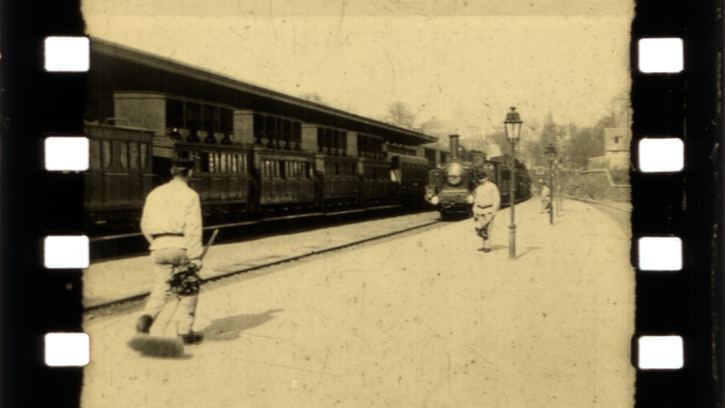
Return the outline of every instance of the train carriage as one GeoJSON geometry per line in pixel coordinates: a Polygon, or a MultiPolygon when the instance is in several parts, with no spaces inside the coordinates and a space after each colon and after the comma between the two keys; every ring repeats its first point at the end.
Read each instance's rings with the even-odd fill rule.
{"type": "Polygon", "coordinates": [[[360,200],[366,205],[372,205],[385,204],[394,201],[397,186],[394,180],[391,179],[391,162],[387,158],[387,154],[384,150],[384,140],[382,137],[363,134],[357,134],[358,173],[361,185],[360,192],[360,200]]]}
{"type": "Polygon", "coordinates": [[[393,155],[391,158],[391,172],[393,180],[397,183],[398,192],[397,193],[398,198],[407,208],[420,208],[424,202],[425,187],[428,180],[428,160],[423,157],[403,155],[393,155]]]}
{"type": "Polygon", "coordinates": [[[87,216],[86,222],[92,231],[111,228],[113,233],[125,233],[132,232],[141,215],[140,210],[146,196],[153,187],[152,155],[153,133],[148,129],[129,126],[121,126],[86,123],[84,128],[90,144],[90,165],[85,174],[84,210],[87,216]]]}
{"type": "Polygon", "coordinates": [[[258,198],[258,208],[267,208],[275,206],[288,206],[293,205],[300,206],[311,205],[315,198],[315,188],[312,169],[314,163],[311,155],[298,152],[267,151],[256,153],[258,159],[255,163],[255,170],[259,177],[258,198]]]}

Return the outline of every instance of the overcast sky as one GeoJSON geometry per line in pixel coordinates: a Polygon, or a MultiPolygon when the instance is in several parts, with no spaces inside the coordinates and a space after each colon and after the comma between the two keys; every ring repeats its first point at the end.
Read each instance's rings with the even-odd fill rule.
{"type": "Polygon", "coordinates": [[[612,98],[630,92],[629,57],[630,28],[634,6],[631,1],[545,0],[491,0],[483,2],[471,0],[375,1],[211,1],[83,0],[83,12],[90,35],[170,58],[248,82],[296,96],[314,92],[332,106],[377,119],[384,117],[391,102],[404,101],[417,115],[416,124],[434,117],[447,124],[446,133],[488,133],[500,127],[509,106],[517,106],[525,123],[539,126],[549,110],[557,122],[590,125],[605,114],[612,98]]]}

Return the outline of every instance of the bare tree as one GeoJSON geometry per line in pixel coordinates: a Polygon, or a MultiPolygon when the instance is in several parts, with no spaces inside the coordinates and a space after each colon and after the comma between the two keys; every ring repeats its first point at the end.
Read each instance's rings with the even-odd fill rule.
{"type": "Polygon", "coordinates": [[[392,103],[389,107],[386,119],[387,122],[408,129],[412,129],[414,124],[416,115],[411,111],[405,103],[399,101],[399,102],[392,103]]]}

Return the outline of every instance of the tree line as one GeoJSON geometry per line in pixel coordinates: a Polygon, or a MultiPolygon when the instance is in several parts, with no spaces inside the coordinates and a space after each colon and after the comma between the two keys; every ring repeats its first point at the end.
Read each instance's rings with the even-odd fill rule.
{"type": "MultiPolygon", "coordinates": [[[[528,167],[547,165],[545,150],[550,143],[557,148],[557,161],[567,168],[577,170],[586,170],[589,158],[604,156],[605,128],[616,127],[630,127],[631,111],[628,95],[620,95],[611,101],[607,112],[592,126],[579,126],[574,123],[562,124],[555,122],[551,111],[547,114],[542,125],[525,123],[521,138],[516,147],[516,157],[528,167]]],[[[416,115],[402,102],[397,102],[390,105],[387,116],[382,120],[395,125],[439,137],[439,147],[448,147],[448,137],[440,132],[446,128],[445,124],[434,118],[416,125],[416,115]]],[[[461,142],[466,148],[484,151],[491,157],[511,154],[511,146],[507,139],[502,125],[500,129],[484,134],[461,134],[461,142]]]]}

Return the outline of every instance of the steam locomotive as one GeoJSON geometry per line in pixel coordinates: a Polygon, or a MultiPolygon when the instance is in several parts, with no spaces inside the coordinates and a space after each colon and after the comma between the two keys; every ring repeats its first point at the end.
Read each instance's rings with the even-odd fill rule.
{"type": "MultiPolygon", "coordinates": [[[[471,206],[473,202],[472,192],[478,184],[479,175],[482,171],[487,173],[489,180],[497,185],[501,194],[501,202],[503,207],[511,204],[511,158],[507,156],[500,156],[487,159],[483,152],[473,150],[469,151],[459,144],[459,135],[450,135],[451,156],[447,162],[429,171],[429,182],[426,188],[425,199],[439,210],[443,219],[447,218],[456,213],[470,215],[471,206]]],[[[516,203],[528,199],[531,195],[531,179],[525,167],[520,161],[516,160],[515,165],[515,183],[514,196],[516,203]]]]}

